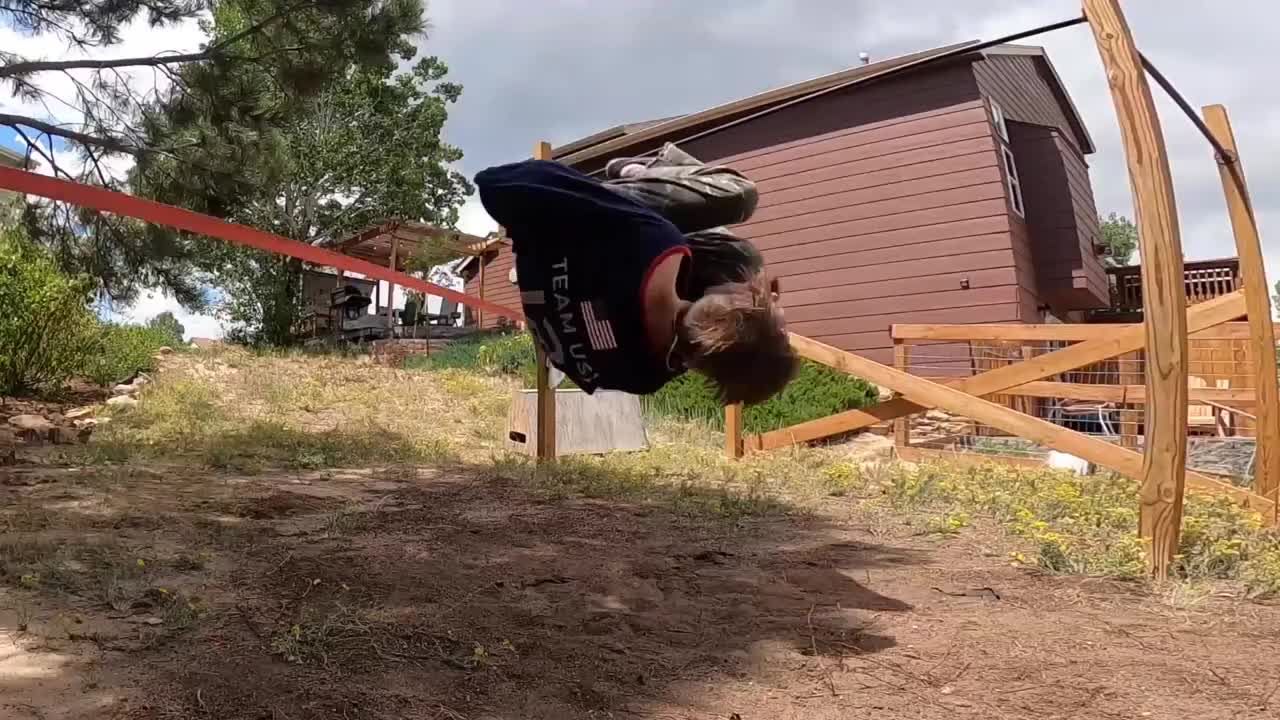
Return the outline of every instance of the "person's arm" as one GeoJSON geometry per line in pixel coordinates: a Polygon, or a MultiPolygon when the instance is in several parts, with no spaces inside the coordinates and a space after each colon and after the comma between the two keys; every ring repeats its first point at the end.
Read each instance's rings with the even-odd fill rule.
{"type": "Polygon", "coordinates": [[[530,232],[535,233],[546,223],[545,212],[546,195],[552,191],[549,181],[555,169],[544,166],[554,163],[539,160],[528,160],[520,162],[494,166],[481,171],[475,175],[475,182],[481,203],[491,218],[506,229],[513,238],[530,232]]]}

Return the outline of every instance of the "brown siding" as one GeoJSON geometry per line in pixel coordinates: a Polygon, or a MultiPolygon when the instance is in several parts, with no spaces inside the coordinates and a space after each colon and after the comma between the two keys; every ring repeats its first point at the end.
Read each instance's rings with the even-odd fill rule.
{"type": "MultiPolygon", "coordinates": [[[[892,361],[891,324],[898,323],[1040,322],[1036,258],[1026,226],[1010,214],[997,146],[982,95],[998,96],[1008,75],[990,71],[981,89],[969,65],[962,63],[817,98],[681,146],[704,161],[730,164],[757,182],[761,200],[751,221],[732,228],[762,249],[771,274],[780,280],[785,310],[792,330],[885,363],[892,361]]],[[[486,299],[517,304],[517,293],[506,280],[510,254],[507,248],[486,269],[486,299]]],[[[951,372],[968,372],[962,361],[968,350],[944,344],[931,347],[951,372]]],[[[1001,102],[1011,120],[1047,106],[1039,96],[1025,103],[1001,102]]],[[[613,156],[635,155],[682,137],[670,137],[622,149],[613,156]]],[[[1021,92],[1052,97],[1042,80],[1034,77],[1021,92]]],[[[577,167],[587,173],[601,167],[608,158],[598,158],[577,167]]],[[[1088,189],[1087,171],[1077,181],[1088,189]]],[[[1025,59],[1012,57],[1014,69],[1025,59]]]]}
{"type": "Polygon", "coordinates": [[[1109,285],[1103,260],[1097,254],[1094,248],[1100,241],[1100,226],[1086,160],[1074,146],[1058,134],[1055,141],[1066,169],[1081,252],[1083,269],[1089,294],[1101,301],[1100,307],[1109,304],[1109,285]]]}
{"type": "Polygon", "coordinates": [[[1040,285],[1030,238],[1029,227],[1020,217],[1010,214],[1011,237],[1020,287],[1019,292],[1020,320],[1025,323],[1041,323],[1042,314],[1039,308],[1045,303],[1041,296],[1040,285]]]}
{"type": "Polygon", "coordinates": [[[1011,146],[1022,182],[1022,191],[1026,212],[1026,224],[1014,217],[1014,224],[1024,226],[1015,235],[1015,248],[1026,248],[1035,284],[1023,282],[1043,302],[1051,306],[1056,312],[1106,306],[1107,300],[1105,272],[1093,251],[1097,230],[1086,166],[1073,145],[1062,139],[1061,133],[1053,128],[1010,121],[1008,125],[1011,146]],[[1024,243],[1019,234],[1028,235],[1024,243]]]}
{"type": "Polygon", "coordinates": [[[733,231],[753,240],[763,253],[771,275],[779,279],[791,330],[883,362],[892,361],[891,324],[914,322],[1001,322],[1018,320],[1018,296],[1004,190],[989,121],[971,74],[948,70],[863,90],[854,95],[821,99],[778,113],[773,123],[795,127],[844,112],[847,127],[769,146],[770,129],[746,124],[686,147],[698,158],[730,164],[757,182],[761,197],[755,215],[733,231]],[[921,99],[933,96],[933,106],[920,109],[921,99]],[[911,97],[909,109],[900,103],[911,97]]]}
{"type": "Polygon", "coordinates": [[[1053,90],[1054,85],[1040,59],[1034,56],[1006,55],[992,55],[973,64],[973,72],[983,94],[993,99],[1001,106],[1007,119],[1060,129],[1078,151],[1081,143],[1062,103],[1053,90]]]}
{"type": "MultiPolygon", "coordinates": [[[[484,271],[484,291],[480,293],[480,277],[478,273],[466,281],[464,290],[467,294],[481,297],[485,300],[514,309],[521,308],[518,287],[510,282],[508,276],[513,264],[513,256],[509,246],[504,246],[487,261],[484,271]]],[[[490,312],[484,312],[481,328],[488,329],[497,327],[504,319],[490,312]]]]}

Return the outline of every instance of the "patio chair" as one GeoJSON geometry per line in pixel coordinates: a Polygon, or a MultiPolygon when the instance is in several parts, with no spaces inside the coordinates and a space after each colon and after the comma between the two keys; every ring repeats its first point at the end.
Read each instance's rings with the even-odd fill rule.
{"type": "Polygon", "coordinates": [[[1104,435],[1112,437],[1119,437],[1109,417],[1117,410],[1115,403],[1100,401],[1077,400],[1064,399],[1056,402],[1051,405],[1048,412],[1048,421],[1063,425],[1070,420],[1096,419],[1104,435]]]}
{"type": "Polygon", "coordinates": [[[456,320],[462,316],[458,309],[458,301],[449,299],[442,299],[439,313],[428,314],[429,324],[449,326],[453,325],[456,320]]]}

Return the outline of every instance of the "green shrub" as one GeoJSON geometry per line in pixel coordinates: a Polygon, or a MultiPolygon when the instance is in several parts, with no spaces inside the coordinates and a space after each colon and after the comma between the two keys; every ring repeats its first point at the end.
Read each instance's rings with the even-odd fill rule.
{"type": "Polygon", "coordinates": [[[103,323],[97,333],[96,352],[86,360],[81,372],[84,376],[101,385],[107,386],[126,380],[137,372],[154,370],[154,357],[159,347],[172,345],[173,335],[167,329],[146,326],[103,323]]]}
{"type": "Polygon", "coordinates": [[[517,375],[528,378],[533,376],[536,356],[532,336],[524,331],[500,336],[481,345],[477,355],[477,360],[480,368],[487,373],[493,375],[517,375]]]}
{"type": "Polygon", "coordinates": [[[483,346],[483,338],[475,337],[470,337],[451,341],[448,345],[440,350],[427,354],[410,355],[405,361],[405,368],[415,370],[439,370],[450,369],[479,370],[478,354],[483,346]]]}
{"type": "Polygon", "coordinates": [[[0,233],[0,385],[0,394],[16,394],[54,390],[79,371],[85,360],[95,352],[93,340],[96,320],[86,305],[93,285],[86,279],[69,277],[61,272],[51,257],[29,242],[16,229],[2,229],[0,233]]]}
{"type": "MultiPolygon", "coordinates": [[[[475,337],[451,342],[446,348],[429,356],[413,356],[406,360],[406,368],[432,370],[457,369],[470,370],[492,376],[503,376],[518,377],[526,387],[533,387],[536,382],[535,365],[536,355],[531,334],[521,332],[513,332],[493,336],[475,337]]],[[[572,387],[572,382],[566,379],[559,387],[572,387]]]]}
{"type": "MultiPolygon", "coordinates": [[[[763,432],[873,404],[878,397],[875,387],[860,379],[807,360],[802,362],[796,378],[782,391],[764,403],[748,407],[744,415],[744,429],[752,433],[763,432]]],[[[455,341],[444,350],[427,357],[412,358],[407,365],[417,369],[465,369],[492,375],[519,377],[526,388],[535,384],[535,352],[532,336],[524,331],[483,338],[455,341]]],[[[722,429],[724,411],[707,379],[697,372],[689,372],[671,381],[658,392],[643,399],[647,411],[664,416],[707,422],[722,429]]],[[[566,379],[560,387],[573,387],[572,382],[566,379]]]]}
{"type": "MultiPolygon", "coordinates": [[[[868,406],[877,400],[877,390],[863,380],[807,360],[802,362],[796,377],[784,390],[763,403],[747,407],[743,417],[744,430],[752,433],[765,432],[844,411],[868,406]]],[[[710,382],[701,374],[690,372],[670,382],[646,401],[647,409],[658,414],[692,420],[708,421],[717,427],[723,427],[723,408],[716,398],[710,382]]]]}
{"type": "Polygon", "coordinates": [[[798,374],[787,387],[764,403],[746,408],[743,417],[744,429],[749,432],[764,432],[850,410],[870,406],[878,401],[878,390],[867,381],[807,360],[802,362],[798,374]]]}

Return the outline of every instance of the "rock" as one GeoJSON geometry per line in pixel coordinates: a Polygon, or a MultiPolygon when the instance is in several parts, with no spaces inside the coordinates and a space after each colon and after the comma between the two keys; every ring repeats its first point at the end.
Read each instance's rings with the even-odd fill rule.
{"type": "Polygon", "coordinates": [[[946,412],[934,409],[927,412],[925,417],[929,420],[937,422],[947,422],[952,420],[952,416],[947,413],[946,412]]]}
{"type": "Polygon", "coordinates": [[[70,420],[74,420],[92,415],[97,412],[97,406],[93,405],[89,405],[76,408],[68,411],[64,414],[64,418],[70,420]]]}
{"type": "Polygon", "coordinates": [[[890,438],[867,432],[863,432],[855,436],[843,445],[843,449],[852,460],[867,460],[875,458],[891,458],[895,442],[890,438]]]}
{"type": "Polygon", "coordinates": [[[106,401],[106,405],[117,407],[133,407],[138,404],[138,400],[131,395],[122,394],[111,398],[106,401]]]}
{"type": "Polygon", "coordinates": [[[8,423],[22,431],[48,432],[56,427],[44,417],[39,415],[27,414],[13,416],[9,418],[8,423]]]}
{"type": "Polygon", "coordinates": [[[173,348],[166,346],[162,346],[157,349],[156,353],[159,355],[168,355],[174,352],[173,348]]]}
{"type": "Polygon", "coordinates": [[[0,485],[23,487],[29,487],[44,484],[52,483],[56,480],[52,475],[46,472],[40,472],[33,468],[10,468],[0,473],[0,485]]]}
{"type": "Polygon", "coordinates": [[[60,435],[58,427],[42,415],[22,414],[9,418],[9,425],[17,429],[17,433],[25,442],[58,442],[60,435]]]}
{"type": "Polygon", "coordinates": [[[135,394],[141,387],[133,384],[118,384],[111,388],[112,394],[116,396],[123,396],[135,394]]]}
{"type": "Polygon", "coordinates": [[[953,421],[942,424],[941,428],[945,432],[953,434],[963,433],[969,430],[972,426],[966,422],[961,422],[953,421]]]}

